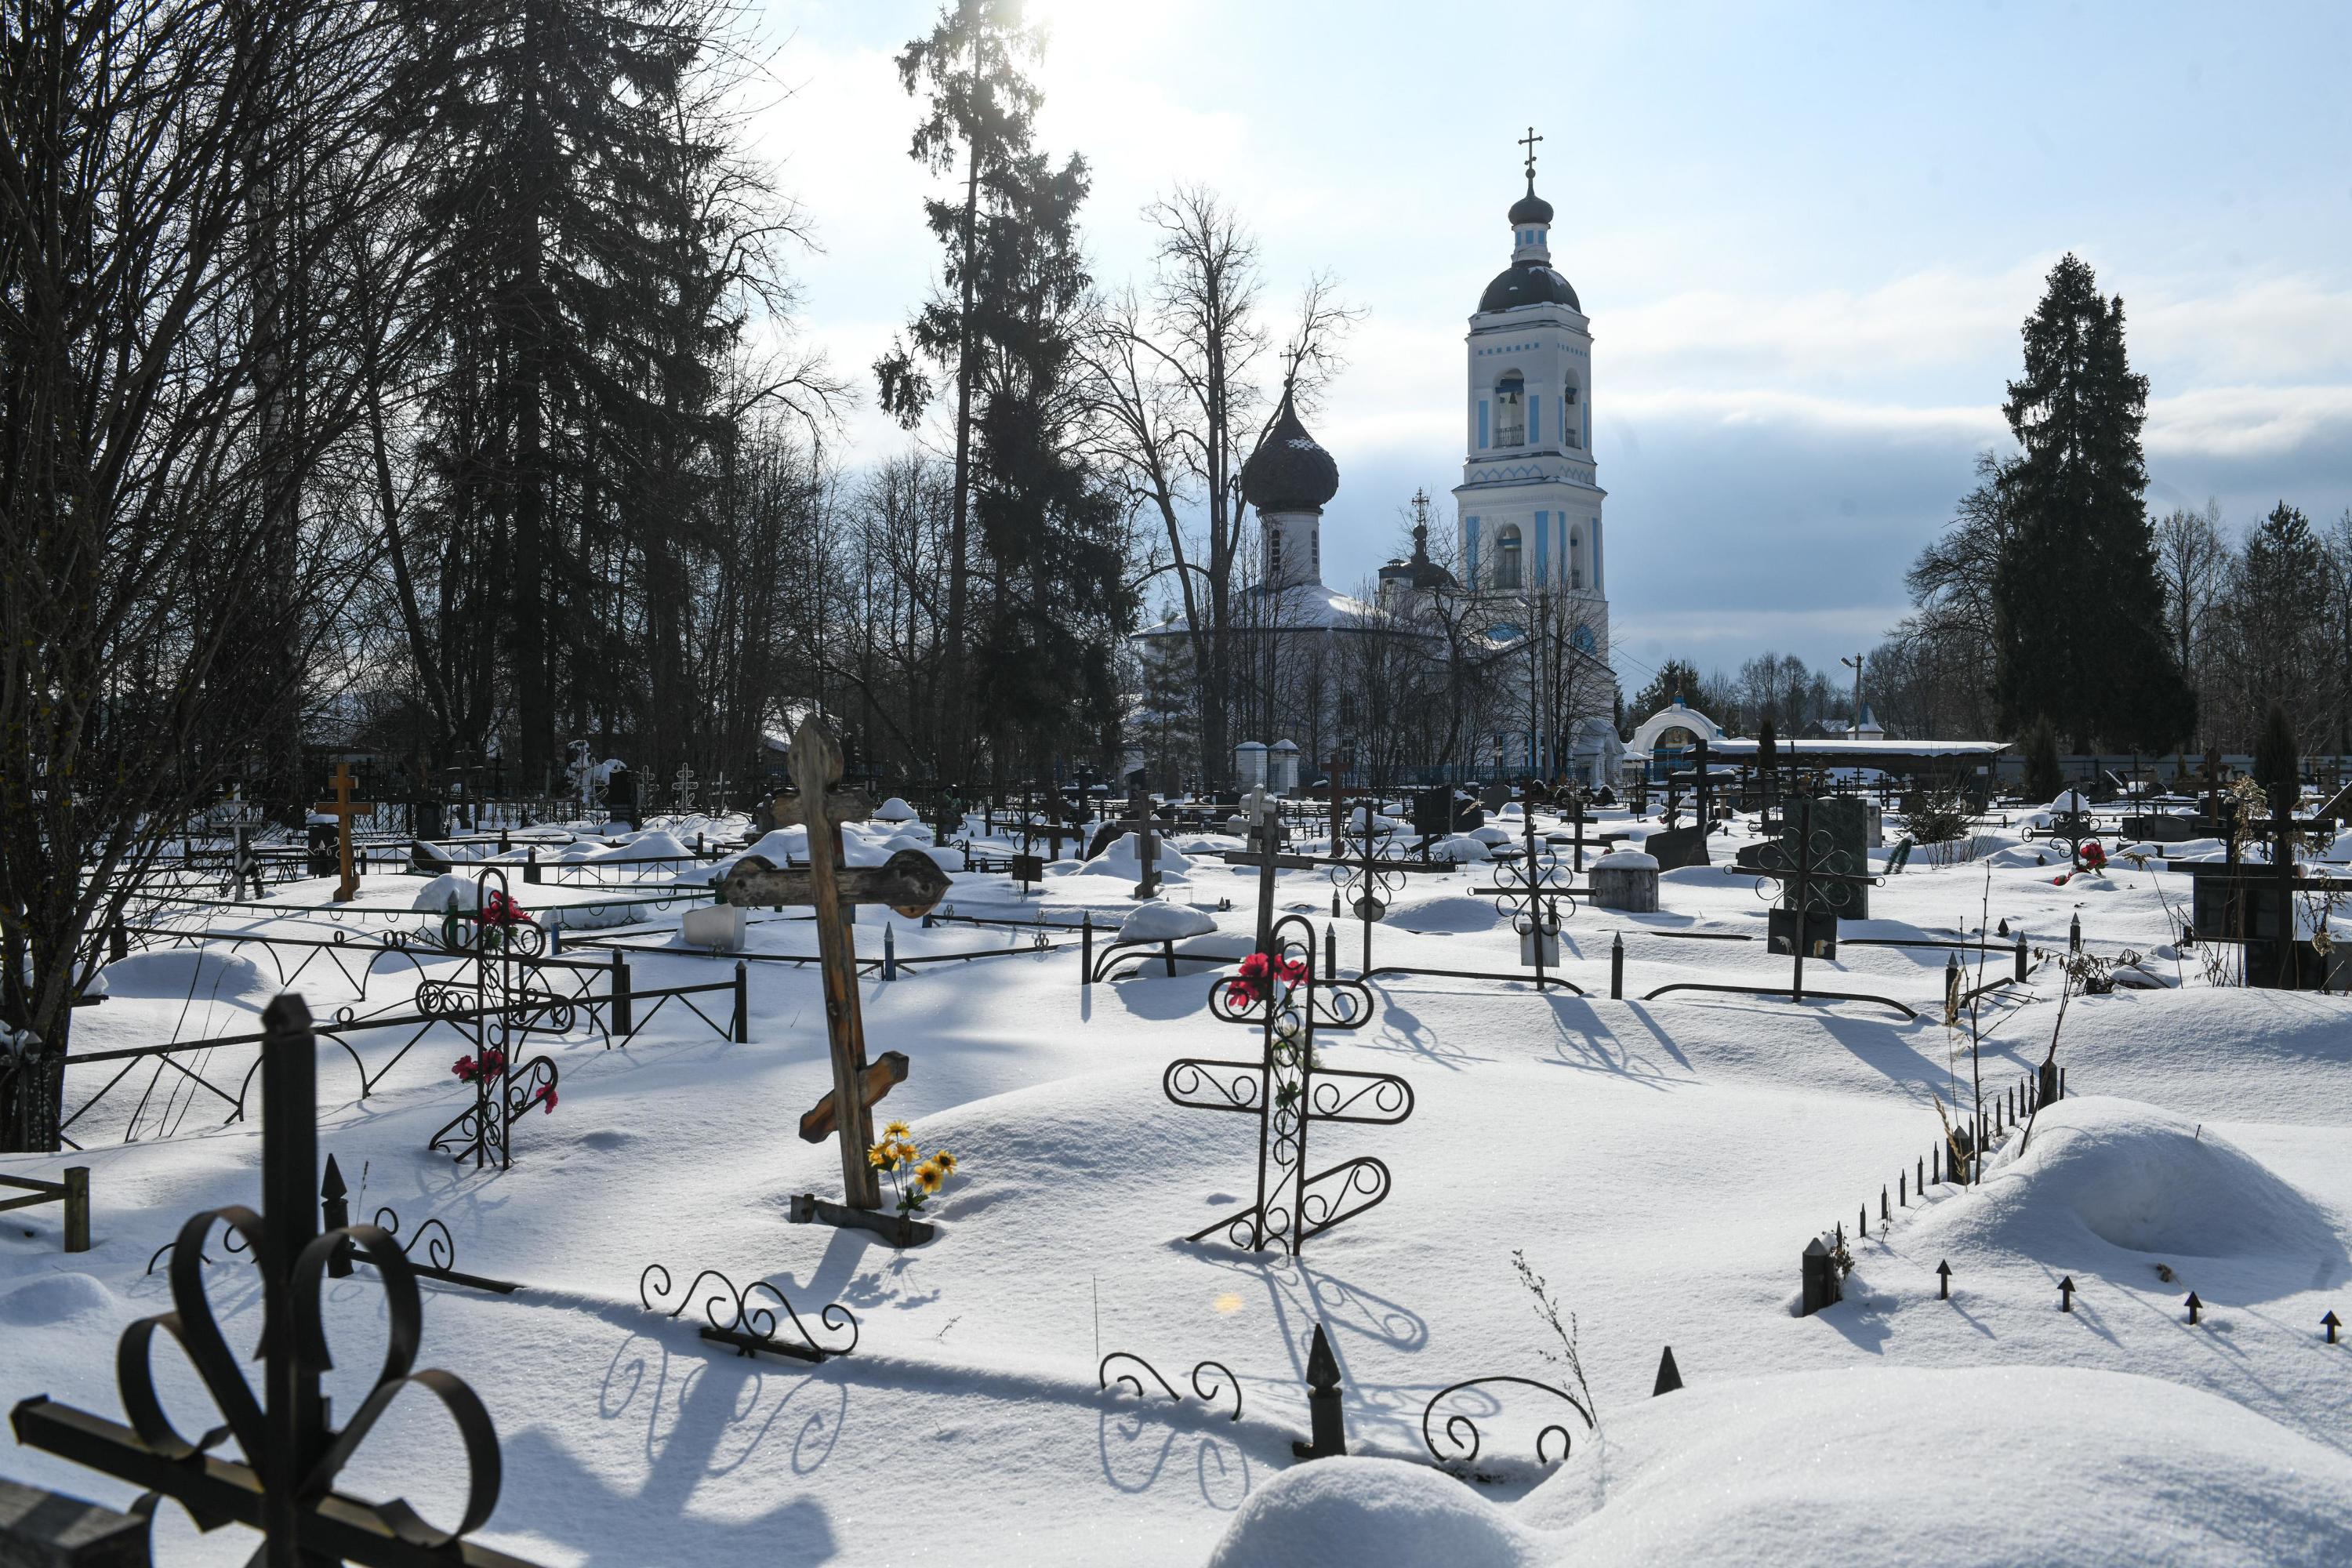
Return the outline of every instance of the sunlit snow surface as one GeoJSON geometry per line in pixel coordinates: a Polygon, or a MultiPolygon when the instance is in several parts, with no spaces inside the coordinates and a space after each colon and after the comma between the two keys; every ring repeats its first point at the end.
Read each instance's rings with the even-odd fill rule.
{"type": "MultiPolygon", "coordinates": [[[[461,1106],[456,1035],[429,1034],[362,1105],[349,1058],[321,1049],[321,1139],[353,1186],[352,1214],[446,1222],[465,1268],[531,1287],[506,1300],[428,1286],[423,1357],[471,1381],[502,1435],[506,1489],[485,1541],[548,1563],[1378,1563],[2335,1562],[2352,1558],[2352,1346],[2322,1342],[2321,1314],[2352,1310],[2352,1000],[2211,989],[2165,944],[2189,879],[2129,868],[2054,887],[2042,848],[2001,839],[1986,867],[1910,867],[1845,935],[1943,935],[2006,920],[2058,948],[2075,912],[2097,952],[2133,948],[2179,987],[2074,1000],[2058,1047],[2075,1096],[1966,1195],[1940,1187],[1882,1235],[1877,1194],[1927,1154],[1967,1044],[1939,1022],[1943,952],[1850,947],[1812,982],[1900,997],[1923,1016],[1692,994],[1606,1001],[1612,934],[1625,931],[1628,997],[1681,979],[1778,984],[1788,968],[1756,943],[1660,940],[1655,931],[1761,932],[1753,880],[1710,868],[1666,873],[1657,916],[1578,910],[1564,938],[1565,973],[1601,1000],[1469,980],[1382,979],[1374,1025],[1319,1042],[1326,1065],[1403,1074],[1418,1104],[1402,1127],[1318,1126],[1310,1168],[1371,1153],[1395,1173],[1389,1200],[1309,1244],[1303,1264],[1172,1242],[1254,1195],[1256,1123],[1171,1106],[1160,1080],[1172,1057],[1252,1058],[1255,1033],[1211,1019],[1204,966],[1081,988],[1076,936],[860,916],[860,950],[877,956],[886,919],[899,957],[989,952],[862,984],[868,1044],[914,1061],[882,1109],[963,1159],[933,1245],[900,1256],[869,1237],[784,1224],[789,1195],[837,1189],[837,1155],[793,1132],[830,1079],[814,968],[752,963],[750,1044],[729,1044],[673,1004],[623,1049],[593,1037],[560,1046],[561,1108],[519,1122],[510,1173],[459,1171],[424,1145],[461,1106]],[[1476,1483],[1429,1468],[1419,1418],[1438,1387],[1481,1374],[1558,1378],[1511,1250],[1518,1247],[1574,1313],[1602,1428],[1549,1473],[1531,1463],[1537,1429],[1565,1408],[1536,1394],[1484,1420],[1476,1483]],[[838,1300],[863,1321],[857,1352],[818,1368],[732,1356],[638,1307],[638,1274],[651,1263],[773,1281],[805,1310],[838,1300]],[[1353,1460],[1294,1467],[1307,1335],[1321,1321],[1343,1371],[1353,1460]],[[1203,1357],[1241,1375],[1244,1411],[1097,1391],[1097,1361],[1113,1350],[1144,1355],[1180,1389],[1203,1357]],[[1800,1248],[1868,1205],[1872,1228],[1841,1307],[1795,1318],[1800,1248]],[[1687,1388],[1651,1400],[1661,1345],[1672,1342],[1687,1388]]],[[[40,1392],[116,1416],[112,1348],[125,1323],[169,1305],[146,1259],[196,1208],[258,1200],[258,1137],[207,1093],[139,1070],[80,1125],[93,1173],[95,1249],[62,1255],[53,1207],[0,1219],[0,1399],[40,1392]]],[[[80,1050],[247,1031],[300,952],[249,946],[133,957],[76,1022],[80,1050]]],[[[1517,972],[1518,940],[1483,896],[1496,866],[1412,877],[1372,936],[1375,963],[1517,972]]],[[[341,1485],[453,1518],[458,1479],[450,1434],[425,1401],[402,1400],[370,1436],[341,1485]]],[[[1101,943],[1135,907],[1126,857],[1108,876],[1061,867],[1024,900],[1003,876],[956,873],[958,913],[1095,921],[1101,943]]],[[[647,866],[608,889],[513,883],[525,909],[579,908],[582,938],[667,947],[681,906],[599,904],[663,895],[679,874],[647,866]]],[[[2046,1051],[2057,1008],[2048,967],[1988,1011],[1983,1079],[2004,1089],[2046,1051]]],[[[329,1286],[336,1410],[354,1408],[383,1331],[378,1287],[356,1278],[329,1286]]],[[[317,1013],[403,1007],[421,966],[343,959],[296,980],[317,1013]]],[[[1254,926],[1256,879],[1202,847],[1167,896],[1244,935],[1254,926]]],[[[418,879],[374,875],[355,914],[268,921],[284,933],[415,928],[418,879]]],[[[131,1490],[31,1450],[9,1451],[0,1472],[121,1505],[131,1490]]],[[[670,951],[629,955],[639,989],[732,978],[733,960],[670,951]]],[[[259,1320],[247,1265],[225,1258],[208,1271],[233,1346],[249,1347],[259,1320]]],[[[205,1539],[165,1510],[162,1561],[241,1563],[253,1541],[234,1528],[205,1539]]],[[[813,954],[806,921],[753,911],[753,952],[813,954]]],[[[167,1348],[166,1396],[186,1432],[220,1420],[167,1348]]],[[[1328,925],[1329,879],[1286,871],[1276,903],[1328,925]]],[[[197,1068],[235,1092],[252,1052],[228,1047],[197,1068]]],[[[0,1171],[49,1176],[67,1160],[9,1156],[0,1171]]],[[[1359,967],[1361,927],[1338,924],[1342,972],[1359,967]]],[[[852,849],[877,860],[897,829],[876,824],[852,849]]],[[[94,1066],[68,1076],[72,1106],[105,1080],[94,1066]]],[[[206,920],[216,931],[261,925],[247,910],[206,920]]],[[[399,1045],[362,1043],[372,1071],[399,1045]]]]}

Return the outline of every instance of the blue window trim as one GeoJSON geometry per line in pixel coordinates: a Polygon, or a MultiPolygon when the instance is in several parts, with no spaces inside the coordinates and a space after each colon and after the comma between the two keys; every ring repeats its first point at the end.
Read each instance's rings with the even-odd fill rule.
{"type": "Polygon", "coordinates": [[[1528,445],[1539,444],[1541,438],[1540,408],[1540,395],[1530,392],[1527,396],[1528,409],[1526,426],[1528,445]]]}
{"type": "Polygon", "coordinates": [[[1550,512],[1539,510],[1536,514],[1535,542],[1534,582],[1540,586],[1547,582],[1549,553],[1549,543],[1550,533],[1550,512]]]}
{"type": "Polygon", "coordinates": [[[1488,399],[1481,398],[1478,403],[1478,449],[1483,450],[1489,449],[1490,412],[1488,399]]]}

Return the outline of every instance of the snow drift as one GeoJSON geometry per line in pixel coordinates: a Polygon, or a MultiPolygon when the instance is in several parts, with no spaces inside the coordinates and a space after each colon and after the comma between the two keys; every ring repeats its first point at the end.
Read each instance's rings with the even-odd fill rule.
{"type": "Polygon", "coordinates": [[[1369,1458],[1333,1459],[1287,1469],[1248,1498],[1210,1558],[1211,1568],[1356,1568],[1368,1563],[1444,1563],[1448,1568],[1597,1568],[1659,1563],[1877,1568],[1885,1563],[2001,1564],[2161,1563],[2178,1565],[2343,1563],[2352,1555],[2352,1459],[2231,1403],[2156,1378],[2060,1366],[1935,1370],[1881,1365],[1693,1386],[1605,1415],[1610,1441],[1585,1438],[1562,1469],[1511,1510],[1427,1467],[1369,1458]]]}

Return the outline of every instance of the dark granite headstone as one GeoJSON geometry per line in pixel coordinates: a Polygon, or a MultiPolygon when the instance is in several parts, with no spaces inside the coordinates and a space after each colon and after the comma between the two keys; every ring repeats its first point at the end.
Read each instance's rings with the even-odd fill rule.
{"type": "Polygon", "coordinates": [[[609,819],[625,823],[635,827],[639,823],[639,784],[635,774],[625,767],[615,770],[609,777],[605,788],[606,807],[609,819]]]}
{"type": "Polygon", "coordinates": [[[1664,828],[1652,831],[1640,847],[1657,861],[1661,873],[1687,866],[1705,866],[1711,863],[1706,841],[1706,834],[1703,827],[1664,828]]]}

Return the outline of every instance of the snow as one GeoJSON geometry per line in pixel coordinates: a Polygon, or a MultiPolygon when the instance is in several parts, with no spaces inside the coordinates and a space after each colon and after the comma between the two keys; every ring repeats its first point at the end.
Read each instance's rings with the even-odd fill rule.
{"type": "MultiPolygon", "coordinates": [[[[1122,834],[1106,845],[1101,853],[1076,868],[1080,874],[1122,879],[1129,883],[1139,880],[1143,871],[1139,835],[1131,832],[1122,834]]],[[[1155,867],[1162,881],[1188,881],[1193,868],[1190,857],[1161,841],[1155,845],[1155,867]]]]}
{"type": "MultiPolygon", "coordinates": [[[[790,1135],[831,1080],[818,973],[805,911],[747,910],[750,1042],[739,1046],[673,1005],[628,1039],[531,1037],[562,1068],[561,1109],[518,1123],[511,1171],[459,1169],[425,1145],[462,1103],[446,1026],[392,1066],[407,1030],[353,1037],[377,1083],[365,1098],[341,1047],[320,1049],[320,1141],[353,1186],[352,1214],[448,1224],[464,1269],[527,1282],[511,1299],[426,1284],[422,1360],[470,1381],[501,1434],[507,1487],[481,1542],[549,1563],[804,1564],[920,1555],[974,1564],[1868,1563],[2341,1563],[2352,1559],[2352,1346],[2324,1343],[2320,1316],[2352,1311],[2352,999],[2213,988],[2173,942],[2190,879],[2157,863],[2061,885],[1996,826],[1990,858],[1887,877],[1848,937],[1947,938],[2007,922],[2058,952],[2075,915],[2094,952],[2137,951],[2168,987],[2072,999],[2056,1046],[2074,1094],[2000,1144],[1980,1187],[1906,1189],[1884,1225],[1877,1194],[1925,1160],[1973,1053],[1939,1018],[1946,950],[1844,946],[1809,983],[1899,997],[1920,1013],[1653,990],[1675,982],[1785,984],[1752,879],[1725,872],[1748,823],[1703,867],[1664,875],[1657,914],[1576,910],[1558,971],[1589,994],[1419,973],[1375,978],[1372,1022],[1316,1040],[1325,1067],[1401,1073],[1416,1095],[1405,1124],[1318,1124],[1312,1168],[1370,1154],[1393,1173],[1390,1196],[1287,1258],[1176,1240],[1251,1200],[1257,1123],[1170,1104],[1161,1078],[1177,1057],[1250,1059],[1258,1037],[1210,1016],[1207,965],[1081,986],[1075,922],[1241,952],[1258,919],[1259,870],[1214,860],[1223,835],[1163,841],[1189,873],[1171,900],[1137,903],[1131,844],[1023,892],[1004,875],[952,868],[949,905],[1014,926],[921,925],[862,910],[860,955],[956,959],[859,980],[869,1050],[905,1050],[913,1069],[879,1109],[963,1159],[930,1245],[898,1255],[872,1236],[784,1223],[793,1194],[838,1193],[838,1152],[790,1135]],[[1477,1482],[1433,1468],[1419,1438],[1422,1406],[1444,1385],[1482,1374],[1557,1379],[1552,1341],[1510,1266],[1518,1247],[1573,1314],[1601,1425],[1554,1468],[1534,1463],[1536,1428],[1565,1408],[1528,1390],[1484,1419],[1477,1482]],[[840,1300],[862,1320],[856,1353],[816,1367],[722,1352],[638,1304],[638,1274],[652,1263],[775,1282],[804,1310],[840,1300]],[[1351,1458],[1295,1465],[1307,1340],[1320,1321],[1342,1372],[1351,1458]],[[1840,1306],[1795,1317],[1799,1251],[1843,1222],[1856,1262],[1840,1306]],[[1187,1397],[1098,1391],[1097,1363],[1113,1350],[1143,1355],[1187,1397]],[[1243,1420],[1192,1398],[1187,1372],[1210,1357],[1241,1378],[1243,1420]],[[1651,1399],[1661,1344],[1672,1343],[1687,1387],[1651,1399]],[[1609,999],[1611,946],[1622,936],[1626,1000],[1609,999]]],[[[9,1175],[92,1167],[94,1249],[63,1255],[55,1206],[11,1212],[0,1226],[0,1403],[41,1392],[120,1419],[111,1353],[125,1324],[170,1305],[146,1258],[197,1208],[258,1198],[257,1129],[174,1074],[142,1066],[75,1126],[83,1153],[0,1157],[9,1175]]],[[[76,1012],[77,1052],[247,1031],[308,950],[209,942],[110,964],[107,1002],[76,1012]]],[[[731,981],[736,961],[677,946],[682,867],[551,863],[509,889],[537,917],[625,919],[639,988],[731,981]]],[[[1370,941],[1380,966],[1521,973],[1517,940],[1474,863],[1404,875],[1370,941]]],[[[357,904],[321,913],[333,879],[292,884],[262,907],[187,911],[189,931],[364,937],[418,929],[472,880],[369,874],[357,904]]],[[[345,1487],[452,1517],[446,1432],[402,1400],[369,1440],[345,1487]]],[[[1997,1094],[2050,1051],[2060,971],[2048,962],[1985,1001],[1982,1079],[1997,1094]]],[[[298,973],[313,1011],[407,1012],[418,980],[459,975],[461,961],[420,949],[298,973]]],[[[355,1408],[381,1329],[381,1289],[361,1276],[327,1287],[336,1410],[355,1408]]],[[[1322,868],[1277,875],[1275,910],[1303,910],[1357,973],[1364,928],[1328,917],[1334,882],[1322,868]]],[[[215,1253],[206,1274],[232,1344],[250,1347],[259,1321],[245,1261],[215,1253]]],[[[121,1507],[132,1489],[21,1447],[6,1473],[121,1507]]],[[[159,1561],[237,1563],[254,1544],[236,1529],[201,1538],[166,1507],[159,1561]]],[[[175,1363],[164,1395],[185,1431],[219,1422],[175,1363]]],[[[2011,973],[2006,938],[1964,955],[1972,986],[2011,973]]],[[[234,1093],[253,1049],[185,1061],[234,1093]]],[[[898,831],[846,826],[854,863],[885,859],[898,831]]],[[[784,828],[754,847],[774,862],[804,858],[805,834],[784,828]]],[[[97,1062],[68,1072],[77,1108],[115,1070],[97,1062]]],[[[992,860],[1020,845],[973,830],[992,860]]],[[[1654,826],[1601,811],[1601,830],[1654,826]]]]}
{"type": "Polygon", "coordinates": [[[898,824],[919,820],[919,814],[903,797],[894,795],[886,800],[873,814],[873,820],[887,824],[898,824]]]}
{"type": "Polygon", "coordinates": [[[1885,1563],[2326,1563],[2352,1554],[2352,1525],[2340,1511],[2352,1478],[2345,1454],[2221,1401],[2151,1377],[2063,1368],[1929,1370],[1879,1364],[1820,1374],[1738,1379],[1635,1403],[1596,1440],[1589,1471],[1571,1464],[1511,1510],[1433,1468],[1380,1458],[1329,1459],[1287,1470],[1251,1496],[1209,1559],[1211,1568],[1349,1568],[1378,1563],[1444,1563],[1449,1568],[1604,1568],[1660,1563],[1877,1568],[1885,1563]]]}
{"type": "Polygon", "coordinates": [[[1641,850],[1619,849],[1603,855],[1589,863],[1593,870],[1658,870],[1658,863],[1655,858],[1641,850]]]}
{"type": "Polygon", "coordinates": [[[1213,933],[1218,929],[1214,917],[1201,910],[1176,904],[1152,902],[1139,906],[1118,924],[1116,940],[1121,942],[1154,942],[1183,939],[1213,933]]]}

